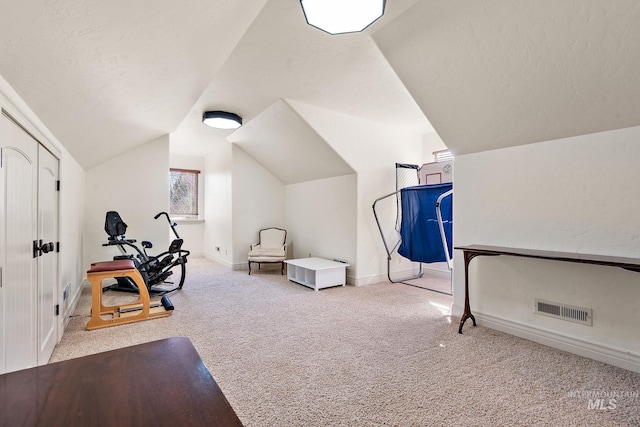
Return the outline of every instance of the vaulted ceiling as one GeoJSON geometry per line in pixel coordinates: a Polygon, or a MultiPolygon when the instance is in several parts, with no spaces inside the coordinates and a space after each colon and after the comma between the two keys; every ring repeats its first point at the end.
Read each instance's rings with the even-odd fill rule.
{"type": "MultiPolygon", "coordinates": [[[[256,142],[268,140],[271,147],[303,138],[324,153],[337,174],[348,169],[294,111],[287,99],[423,133],[436,132],[454,153],[463,154],[619,128],[640,125],[640,6],[636,0],[538,0],[534,2],[522,0],[387,0],[385,15],[362,33],[332,36],[306,25],[298,0],[184,0],[95,1],[0,0],[0,73],[71,153],[87,169],[168,132],[187,148],[190,142],[208,138],[229,139],[266,164],[271,159],[256,142]],[[205,109],[227,109],[243,116],[246,126],[233,134],[204,129],[199,117],[205,109]]],[[[301,177],[279,177],[294,182],[301,177]]]]}

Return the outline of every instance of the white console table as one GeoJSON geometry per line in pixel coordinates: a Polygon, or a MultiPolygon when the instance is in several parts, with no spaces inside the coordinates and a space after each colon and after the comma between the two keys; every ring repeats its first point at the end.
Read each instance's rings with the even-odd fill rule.
{"type": "Polygon", "coordinates": [[[292,281],[311,288],[317,291],[324,288],[338,286],[345,286],[346,282],[346,268],[349,264],[318,258],[304,258],[298,259],[284,260],[288,264],[287,269],[288,280],[292,281]]]}

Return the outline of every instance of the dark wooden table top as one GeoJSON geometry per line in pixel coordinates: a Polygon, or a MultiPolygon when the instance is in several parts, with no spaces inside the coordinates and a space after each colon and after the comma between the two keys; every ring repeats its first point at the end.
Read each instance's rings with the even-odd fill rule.
{"type": "Polygon", "coordinates": [[[0,375],[0,425],[5,426],[228,426],[241,426],[242,424],[188,338],[176,337],[166,339],[0,375]]]}
{"type": "Polygon", "coordinates": [[[470,245],[466,246],[457,246],[454,248],[475,254],[482,255],[505,255],[553,260],[559,261],[602,265],[618,267],[634,270],[640,269],[640,259],[624,257],[593,254],[588,254],[564,252],[530,249],[502,247],[483,245],[470,245]]]}

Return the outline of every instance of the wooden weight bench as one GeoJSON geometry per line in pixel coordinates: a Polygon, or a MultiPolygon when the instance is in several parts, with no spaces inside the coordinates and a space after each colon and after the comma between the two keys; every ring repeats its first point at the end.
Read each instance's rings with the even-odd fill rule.
{"type": "Polygon", "coordinates": [[[174,308],[167,296],[163,296],[160,303],[152,305],[147,288],[141,275],[135,266],[132,260],[116,260],[93,263],[87,273],[87,279],[92,285],[92,301],[91,318],[87,324],[85,329],[90,330],[123,324],[169,316],[174,308]],[[103,287],[102,282],[106,279],[116,278],[120,277],[129,277],[139,289],[139,300],[120,305],[106,306],[102,304],[103,287]]]}

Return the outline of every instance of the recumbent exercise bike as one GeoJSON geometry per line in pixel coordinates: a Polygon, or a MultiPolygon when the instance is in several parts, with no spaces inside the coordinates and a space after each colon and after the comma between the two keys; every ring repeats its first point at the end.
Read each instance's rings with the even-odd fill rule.
{"type": "MultiPolygon", "coordinates": [[[[117,211],[107,211],[105,222],[105,231],[108,236],[108,242],[101,246],[117,246],[122,255],[114,256],[114,260],[131,259],[143,278],[149,294],[158,296],[182,289],[185,279],[187,258],[190,252],[182,248],[183,240],[179,236],[175,228],[177,224],[172,222],[167,212],[161,212],[154,216],[156,220],[161,216],[165,216],[176,238],[170,244],[168,250],[155,256],[147,254],[147,249],[151,249],[154,245],[149,241],[141,241],[142,249],[135,245],[136,240],[124,237],[127,227],[117,211]],[[127,247],[131,248],[134,253],[127,252],[127,247]]],[[[127,277],[116,278],[117,283],[103,289],[127,292],[139,292],[137,286],[127,277]]]]}

